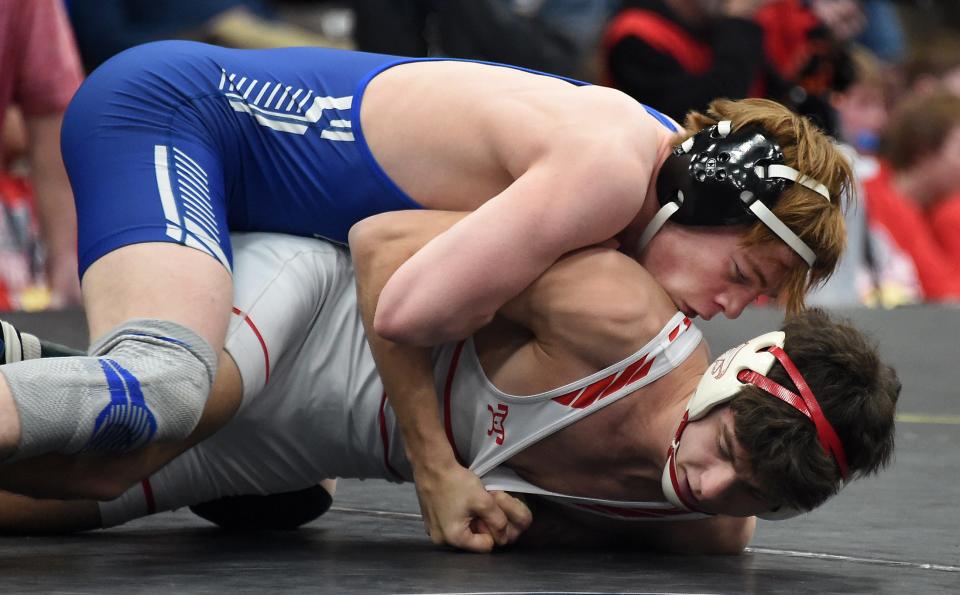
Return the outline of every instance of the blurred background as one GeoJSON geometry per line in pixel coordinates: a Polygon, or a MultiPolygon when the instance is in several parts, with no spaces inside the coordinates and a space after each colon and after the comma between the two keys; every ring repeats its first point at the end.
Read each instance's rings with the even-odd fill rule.
{"type": "Polygon", "coordinates": [[[72,197],[59,155],[59,127],[64,109],[86,73],[125,48],[158,39],[183,38],[241,48],[314,45],[413,56],[446,56],[503,62],[612,86],[680,120],[690,109],[703,109],[712,98],[769,97],[811,118],[842,143],[856,170],[859,183],[846,211],[850,245],[837,273],[809,300],[821,306],[888,308],[931,302],[960,304],[960,4],[953,0],[88,0],[2,0],[0,10],[0,311],[33,311],[79,307],[72,197]]]}

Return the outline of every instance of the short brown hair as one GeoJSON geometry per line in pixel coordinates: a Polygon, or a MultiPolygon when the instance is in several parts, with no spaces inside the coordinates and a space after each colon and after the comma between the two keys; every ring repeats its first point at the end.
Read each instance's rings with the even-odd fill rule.
{"type": "MultiPolygon", "coordinates": [[[[832,275],[845,248],[846,238],[843,211],[845,201],[851,200],[853,174],[848,161],[833,140],[806,118],[796,114],[777,102],[763,99],[745,99],[737,101],[719,99],[712,102],[705,113],[692,112],[687,115],[684,128],[693,133],[722,120],[731,120],[733,131],[749,124],[758,124],[775,137],[784,154],[784,164],[826,185],[831,197],[829,203],[820,195],[798,184],[788,185],[773,210],[774,214],[806,243],[816,255],[816,263],[809,270],[805,262],[787,275],[780,297],[790,313],[803,309],[805,293],[832,275]]],[[[744,234],[743,243],[748,246],[780,241],[762,222],[757,222],[744,234]]]]}
{"type": "Polygon", "coordinates": [[[933,94],[916,97],[904,102],[893,114],[885,132],[880,152],[897,172],[907,170],[926,157],[940,150],[949,135],[960,123],[960,97],[948,92],[941,91],[933,94]]]}
{"type": "Polygon", "coordinates": [[[960,67],[960,42],[952,33],[936,35],[932,38],[914,45],[902,68],[906,85],[911,87],[924,77],[929,77],[933,79],[940,79],[951,71],[960,67]]]}
{"type": "MultiPolygon", "coordinates": [[[[812,309],[786,319],[782,329],[786,335],[784,349],[801,373],[843,444],[851,479],[876,473],[889,462],[894,446],[894,414],[901,387],[895,371],[881,360],[874,346],[850,323],[833,321],[822,310],[812,309]]],[[[742,445],[760,488],[776,503],[804,510],[811,510],[836,493],[842,485],[839,469],[835,461],[820,444],[814,424],[795,408],[753,386],[748,386],[731,400],[735,435],[742,445]]],[[[781,365],[777,362],[766,376],[788,389],[797,390],[781,365]]]]}

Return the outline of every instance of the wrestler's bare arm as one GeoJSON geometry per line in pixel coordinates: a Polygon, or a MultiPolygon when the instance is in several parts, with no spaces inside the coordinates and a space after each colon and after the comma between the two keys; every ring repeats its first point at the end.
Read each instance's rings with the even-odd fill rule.
{"type": "Polygon", "coordinates": [[[562,255],[582,247],[601,243],[617,235],[637,216],[644,203],[660,149],[659,135],[653,127],[633,129],[641,139],[618,134],[601,142],[587,135],[565,134],[567,144],[554,143],[544,149],[544,153],[521,172],[512,184],[424,247],[398,269],[383,290],[373,327],[380,335],[398,342],[427,345],[463,338],[489,321],[500,307],[523,290],[562,255]]]}
{"type": "MultiPolygon", "coordinates": [[[[634,351],[638,337],[657,334],[663,321],[673,313],[669,301],[652,279],[634,261],[608,248],[586,249],[563,259],[503,309],[505,315],[532,329],[542,340],[544,352],[578,346],[586,361],[601,360],[596,367],[603,367],[634,351]],[[631,299],[611,300],[613,294],[628,293],[631,299]]],[[[491,499],[475,476],[458,464],[441,427],[433,381],[433,371],[426,351],[386,341],[373,332],[367,334],[387,392],[402,430],[414,473],[426,525],[434,541],[474,549],[487,549],[493,542],[484,542],[469,530],[472,517],[500,516],[490,508],[491,499]]],[[[465,213],[409,212],[381,214],[358,224],[351,232],[351,247],[356,270],[361,311],[369,330],[379,288],[396,267],[437,233],[464,217],[465,213]]],[[[496,542],[503,545],[505,534],[522,527],[511,522],[497,536],[496,542]]],[[[503,513],[522,522],[525,515],[511,507],[503,513]]]]}
{"type": "Polygon", "coordinates": [[[61,534],[100,528],[100,515],[97,503],[91,500],[42,500],[0,490],[0,535],[18,535],[61,534]]]}
{"type": "MultiPolygon", "coordinates": [[[[71,455],[50,454],[23,460],[0,467],[0,478],[7,489],[37,498],[46,497],[109,500],[118,497],[131,487],[150,476],[177,456],[212,434],[233,416],[242,399],[242,385],[237,367],[230,356],[222,352],[216,378],[210,397],[206,403],[201,420],[187,439],[178,443],[153,444],[134,452],[117,456],[101,456],[89,454],[71,455]]],[[[25,510],[27,500],[23,500],[16,506],[25,510]]],[[[45,501],[47,507],[53,506],[52,501],[45,501]]],[[[0,529],[9,527],[0,521],[0,529]]]]}
{"type": "Polygon", "coordinates": [[[660,331],[667,320],[677,312],[674,304],[651,275],[633,259],[608,247],[596,246],[576,251],[562,258],[518,296],[501,308],[500,314],[529,329],[533,334],[541,350],[548,356],[555,352],[571,355],[598,368],[603,368],[631,354],[660,331]]]}
{"type": "Polygon", "coordinates": [[[380,337],[371,327],[378,297],[383,285],[396,268],[433,237],[463,217],[464,213],[407,211],[378,215],[355,225],[350,234],[350,245],[357,279],[358,301],[369,344],[403,436],[407,455],[411,465],[426,530],[434,542],[474,551],[485,551],[512,541],[528,522],[529,514],[518,500],[499,498],[487,492],[478,478],[457,461],[442,428],[433,381],[433,371],[428,350],[397,344],[380,337]]]}

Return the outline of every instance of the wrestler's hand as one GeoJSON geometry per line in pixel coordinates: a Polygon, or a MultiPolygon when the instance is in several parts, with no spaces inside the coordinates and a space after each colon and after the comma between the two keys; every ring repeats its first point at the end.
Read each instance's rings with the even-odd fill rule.
{"type": "Polygon", "coordinates": [[[511,543],[529,524],[530,512],[522,502],[506,494],[487,492],[479,478],[469,470],[455,463],[439,468],[435,467],[415,469],[414,478],[426,531],[435,545],[447,545],[474,552],[489,552],[497,545],[502,546],[511,543]]]}
{"type": "MultiPolygon", "coordinates": [[[[496,505],[507,515],[508,523],[506,534],[506,544],[497,544],[500,545],[506,545],[513,544],[531,525],[533,518],[531,511],[521,497],[516,497],[504,491],[489,492],[493,495],[496,505]]],[[[477,526],[483,522],[478,520],[477,526]]]]}

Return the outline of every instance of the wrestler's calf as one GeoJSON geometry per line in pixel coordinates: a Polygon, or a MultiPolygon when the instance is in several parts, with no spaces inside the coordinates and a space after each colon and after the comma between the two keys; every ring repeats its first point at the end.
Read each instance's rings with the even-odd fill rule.
{"type": "Polygon", "coordinates": [[[44,359],[20,362],[0,368],[10,387],[20,418],[22,439],[12,459],[20,459],[49,452],[69,454],[85,451],[121,454],[153,442],[170,442],[186,439],[199,420],[216,372],[217,359],[211,347],[193,331],[170,321],[135,319],[116,327],[92,347],[89,356],[44,359]]]}

